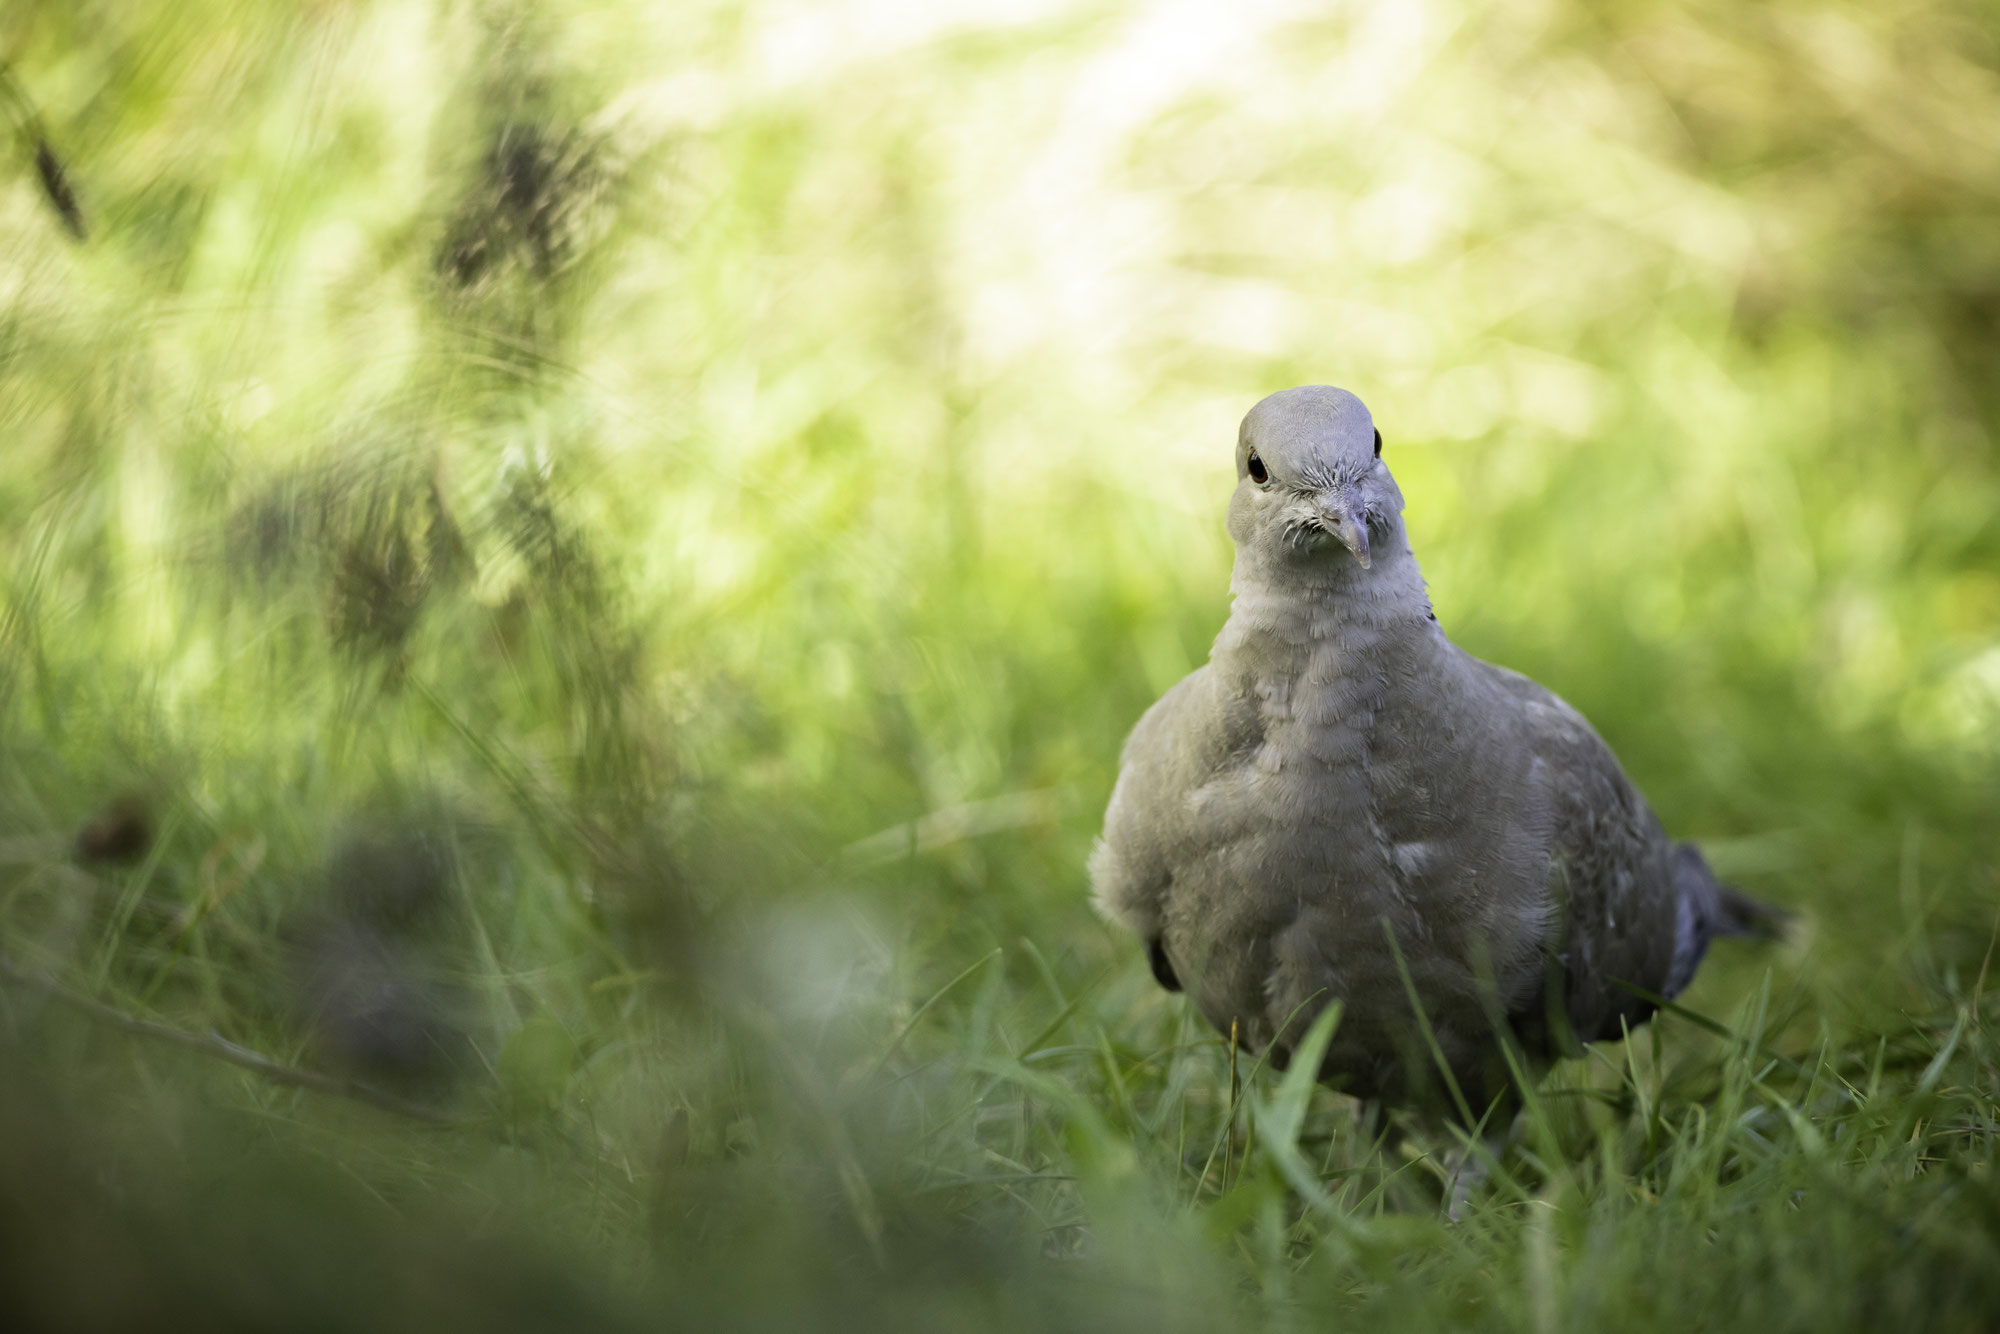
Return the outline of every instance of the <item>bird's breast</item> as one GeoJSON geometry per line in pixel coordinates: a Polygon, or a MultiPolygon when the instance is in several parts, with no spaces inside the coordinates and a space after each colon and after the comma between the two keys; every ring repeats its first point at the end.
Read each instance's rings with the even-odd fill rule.
{"type": "Polygon", "coordinates": [[[1459,726],[1452,713],[1451,665],[1430,622],[1384,620],[1323,608],[1278,607],[1242,597],[1213,659],[1225,706],[1237,715],[1231,732],[1245,740],[1193,795],[1186,832],[1188,856],[1175,882],[1201,897],[1258,896],[1277,884],[1292,901],[1317,900],[1354,921],[1423,914],[1417,900],[1452,877],[1458,857],[1447,822],[1436,817],[1440,795],[1476,758],[1472,729],[1459,726]]]}
{"type": "Polygon", "coordinates": [[[1249,692],[1244,701],[1258,711],[1257,738],[1192,794],[1188,836],[1199,865],[1190,868],[1216,892],[1251,892],[1262,882],[1324,886],[1329,894],[1391,891],[1390,872],[1371,810],[1370,713],[1364,700],[1332,683],[1317,683],[1302,677],[1249,692]]]}

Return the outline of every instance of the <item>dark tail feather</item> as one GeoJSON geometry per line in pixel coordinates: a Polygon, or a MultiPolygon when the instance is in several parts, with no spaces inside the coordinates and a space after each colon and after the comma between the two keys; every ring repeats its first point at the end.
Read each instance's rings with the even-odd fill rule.
{"type": "Polygon", "coordinates": [[[1745,895],[1731,886],[1716,882],[1717,904],[1719,911],[1713,930],[1716,935],[1748,937],[1770,940],[1784,940],[1796,916],[1789,910],[1745,895]]]}
{"type": "Polygon", "coordinates": [[[1674,847],[1674,876],[1685,901],[1693,905],[1701,934],[1705,937],[1730,936],[1777,940],[1784,939],[1794,915],[1786,909],[1749,897],[1716,877],[1699,849],[1691,842],[1681,842],[1674,847]]]}
{"type": "Polygon", "coordinates": [[[1673,873],[1681,901],[1674,956],[1664,994],[1670,999],[1690,983],[1711,939],[1722,935],[1781,941],[1785,936],[1793,915],[1786,910],[1752,898],[1718,880],[1695,844],[1685,842],[1675,845],[1673,873]]]}

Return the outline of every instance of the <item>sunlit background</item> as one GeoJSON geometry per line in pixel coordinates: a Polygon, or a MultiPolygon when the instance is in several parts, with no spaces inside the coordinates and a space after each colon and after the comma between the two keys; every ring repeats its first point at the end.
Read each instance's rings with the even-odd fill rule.
{"type": "Polygon", "coordinates": [[[67,1326],[185,1308],[255,1323],[768,1323],[1201,1326],[1246,1316],[1487,1327],[1977,1325],[2000,1301],[2000,1219],[1991,1201],[1996,1051],[1977,1035],[2000,889],[2000,24],[1978,3],[709,3],[15,2],[0,11],[9,151],[0,201],[0,1059],[24,1073],[0,1099],[0,1271],[9,1299],[67,1326]],[[1226,612],[1235,423],[1267,391],[1337,382],[1374,410],[1443,626],[1471,651],[1542,679],[1590,716],[1667,821],[1748,890],[1802,911],[1791,946],[1719,951],[1678,1017],[1555,1078],[1569,1097],[1473,1223],[1444,1227],[1426,1139],[1382,1141],[1375,1113],[1236,1066],[1088,905],[1083,865],[1126,730],[1157,694],[1200,663],[1226,612]]]}

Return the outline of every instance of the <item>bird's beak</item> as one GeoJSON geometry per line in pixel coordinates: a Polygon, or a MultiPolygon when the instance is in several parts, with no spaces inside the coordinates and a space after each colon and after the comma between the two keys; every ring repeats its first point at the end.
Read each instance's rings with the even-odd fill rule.
{"type": "Polygon", "coordinates": [[[1327,528],[1352,554],[1363,569],[1371,567],[1370,545],[1365,510],[1345,496],[1335,494],[1322,501],[1321,508],[1327,528]]]}

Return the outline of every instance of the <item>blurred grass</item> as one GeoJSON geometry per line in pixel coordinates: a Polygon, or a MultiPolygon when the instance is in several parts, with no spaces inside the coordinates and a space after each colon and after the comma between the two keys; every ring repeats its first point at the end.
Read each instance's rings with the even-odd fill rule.
{"type": "Polygon", "coordinates": [[[1999,38],[1977,4],[986,6],[323,3],[299,9],[200,0],[176,6],[17,5],[0,16],[21,135],[0,192],[0,946],[18,968],[130,1013],[419,1100],[454,1125],[422,1128],[88,1023],[32,988],[6,987],[0,1285],[48,1324],[137,1324],[175,1310],[252,1323],[1205,1326],[1350,1317],[1391,1328],[1986,1327],[1995,1308],[1994,1046],[1982,1028],[1994,918],[2000,646],[1999,38]],[[1156,693],[1199,662],[1226,609],[1228,441],[1259,394],[1326,379],[1362,392],[1382,423],[1443,623],[1469,649],[1537,676],[1588,713],[1668,820],[1752,891],[1804,909],[1808,938],[1783,955],[1719,952],[1686,1002],[1736,1038],[1678,1016],[1556,1075],[1534,1127],[1466,1224],[1438,1222],[1435,1144],[1259,1072],[1233,1096],[1227,1056],[1086,906],[1082,865],[1124,732],[1156,693]],[[89,239],[74,241],[36,166],[43,140],[63,164],[89,239]]]}

